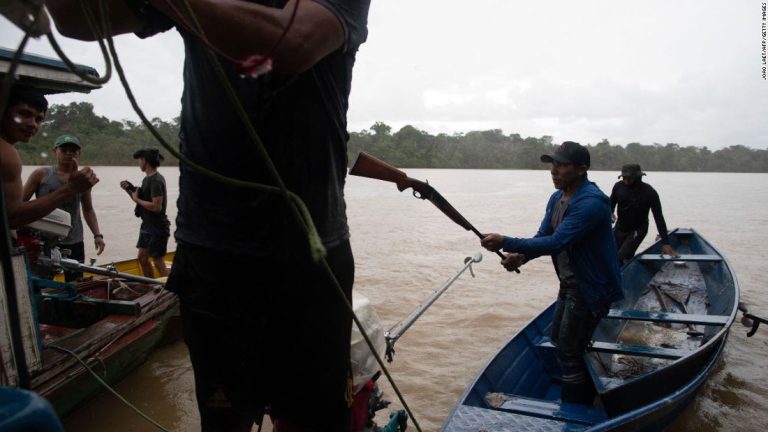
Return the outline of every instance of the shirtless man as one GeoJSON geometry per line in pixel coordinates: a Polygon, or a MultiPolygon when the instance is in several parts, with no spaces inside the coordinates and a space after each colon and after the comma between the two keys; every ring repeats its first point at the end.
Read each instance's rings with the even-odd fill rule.
{"type": "Polygon", "coordinates": [[[88,167],[77,170],[77,162],[74,161],[73,173],[65,186],[52,193],[41,198],[25,202],[22,199],[23,184],[21,177],[22,161],[14,145],[18,142],[26,143],[38,133],[48,107],[48,102],[39,90],[30,87],[15,85],[8,98],[7,106],[0,119],[0,176],[5,201],[7,218],[11,229],[15,229],[35,221],[47,215],[55,209],[65,200],[77,194],[90,190],[99,180],[93,171],[88,167]]]}

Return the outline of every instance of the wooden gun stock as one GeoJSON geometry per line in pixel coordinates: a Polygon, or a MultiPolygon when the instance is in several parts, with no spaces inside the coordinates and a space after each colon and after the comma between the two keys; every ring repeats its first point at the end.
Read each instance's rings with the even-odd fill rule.
{"type": "Polygon", "coordinates": [[[364,152],[360,152],[358,156],[350,169],[349,174],[359,176],[380,180],[392,182],[396,184],[400,192],[411,186],[413,182],[418,182],[417,180],[411,179],[402,171],[364,152]]]}

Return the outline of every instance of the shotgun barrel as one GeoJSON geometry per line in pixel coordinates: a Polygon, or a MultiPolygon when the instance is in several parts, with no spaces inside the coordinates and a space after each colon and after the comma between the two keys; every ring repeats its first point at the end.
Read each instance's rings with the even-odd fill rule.
{"type": "MultiPolygon", "coordinates": [[[[360,152],[350,170],[348,174],[395,183],[399,191],[403,191],[408,188],[413,188],[413,194],[416,198],[428,200],[432,203],[454,222],[468,231],[472,231],[478,238],[482,239],[483,235],[436,190],[426,182],[408,177],[406,173],[364,152],[360,152]]],[[[495,253],[504,260],[505,256],[499,251],[495,253]]],[[[519,269],[514,270],[519,273],[519,269]]]]}

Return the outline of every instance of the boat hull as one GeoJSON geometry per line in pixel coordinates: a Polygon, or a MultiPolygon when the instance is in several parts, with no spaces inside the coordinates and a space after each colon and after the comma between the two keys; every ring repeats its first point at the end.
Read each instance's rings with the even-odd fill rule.
{"type": "Polygon", "coordinates": [[[442,430],[448,432],[487,430],[491,431],[550,430],[554,431],[659,430],[674,420],[690,403],[718,363],[727,340],[728,330],[735,317],[738,300],[738,283],[726,259],[697,233],[688,229],[678,229],[669,233],[675,248],[685,253],[677,260],[659,256],[661,245],[656,243],[624,266],[622,272],[626,299],[613,306],[595,332],[593,344],[585,356],[590,374],[600,396],[594,407],[560,402],[561,383],[555,348],[548,339],[551,329],[554,303],[524,326],[486,365],[470,385],[446,421],[442,430]],[[661,301],[649,307],[650,299],[661,297],[679,298],[670,286],[679,291],[688,289],[688,297],[683,296],[678,311],[661,301]],[[631,342],[628,335],[651,334],[651,342],[631,342]],[[672,343],[660,342],[658,334],[677,337],[672,343]],[[669,291],[659,290],[658,284],[667,284],[669,291]],[[627,368],[626,363],[638,369],[627,368]]]}
{"type": "MultiPolygon", "coordinates": [[[[92,362],[89,366],[108,384],[113,386],[146,361],[149,355],[165,340],[169,325],[179,325],[173,322],[177,313],[176,306],[171,306],[163,312],[135,327],[128,333],[118,339],[106,350],[100,354],[98,362],[92,362]]],[[[73,365],[50,379],[37,384],[35,389],[52,404],[58,415],[65,416],[89,399],[104,391],[104,386],[91,373],[80,367],[73,365]]]]}
{"type": "MultiPolygon", "coordinates": [[[[109,385],[115,384],[144,362],[153,350],[163,343],[167,343],[179,338],[181,333],[178,315],[178,300],[175,294],[166,290],[162,286],[111,280],[106,277],[85,273],[84,277],[90,280],[74,285],[81,296],[76,302],[60,301],[54,298],[39,302],[37,307],[41,322],[39,335],[42,340],[42,368],[31,372],[31,389],[50,401],[59,416],[65,416],[90,398],[105,390],[105,386],[81,365],[80,360],[85,361],[94,372],[109,385]],[[110,289],[110,284],[119,284],[118,290],[110,289]]],[[[113,263],[116,270],[124,274],[142,275],[136,259],[113,263]]],[[[174,255],[172,251],[165,257],[169,265],[174,255]]]]}

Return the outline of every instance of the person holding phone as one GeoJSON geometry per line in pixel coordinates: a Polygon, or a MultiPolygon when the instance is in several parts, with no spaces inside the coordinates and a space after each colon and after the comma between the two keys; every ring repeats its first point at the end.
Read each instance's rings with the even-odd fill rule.
{"type": "Polygon", "coordinates": [[[145,148],[134,153],[133,157],[138,160],[139,167],[145,174],[141,187],[137,188],[127,180],[121,181],[120,185],[129,195],[136,204],[135,214],[142,219],[139,237],[137,242],[138,258],[143,274],[148,277],[154,277],[153,265],[159,276],[167,276],[169,272],[165,264],[165,256],[170,235],[170,223],[166,215],[167,201],[167,191],[164,177],[159,173],[157,169],[164,158],[157,149],[145,148]]]}

